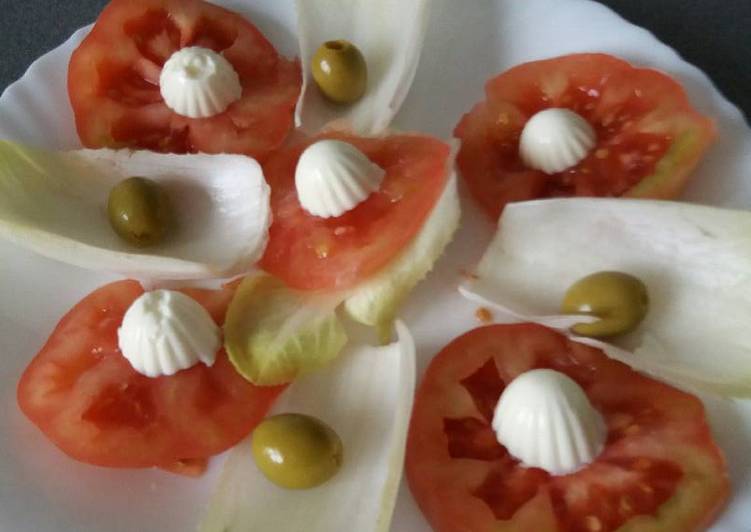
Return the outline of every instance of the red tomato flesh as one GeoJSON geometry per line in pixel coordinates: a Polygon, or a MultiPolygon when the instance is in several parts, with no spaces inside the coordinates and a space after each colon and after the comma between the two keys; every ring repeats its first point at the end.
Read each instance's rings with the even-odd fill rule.
{"type": "Polygon", "coordinates": [[[476,329],[454,340],[432,360],[417,393],[407,446],[406,470],[411,492],[430,523],[437,532],[493,532],[506,531],[611,532],[631,524],[635,529],[686,532],[708,525],[726,500],[729,488],[725,462],[708,429],[702,403],[695,397],[633,371],[594,348],[575,343],[555,331],[534,324],[491,325],[476,329]],[[523,467],[497,440],[491,426],[494,408],[505,386],[519,374],[535,368],[548,368],[563,372],[577,382],[604,418],[608,429],[606,447],[594,462],[569,475],[552,476],[542,469],[523,467]]]}
{"type": "MultiPolygon", "coordinates": [[[[283,387],[256,387],[240,376],[234,369],[222,349],[213,366],[208,367],[201,363],[170,376],[149,378],[137,373],[119,351],[117,333],[125,312],[133,301],[144,292],[136,281],[120,281],[101,287],[83,299],[63,317],[42,349],[31,362],[22,375],[17,390],[18,403],[22,411],[61,450],[74,459],[99,466],[139,468],[156,466],[185,474],[200,474],[205,467],[205,459],[236,444],[260,422],[283,387]]],[[[219,291],[193,290],[183,291],[207,308],[217,323],[221,323],[234,290],[227,288],[219,291]]]]}
{"type": "Polygon", "coordinates": [[[201,0],[113,0],[105,7],[92,30],[72,55],[68,73],[68,91],[81,141],[86,147],[140,148],[164,152],[242,153],[261,158],[281,144],[292,126],[294,109],[301,85],[299,62],[282,58],[257,28],[237,14],[201,0]],[[178,115],[166,106],[159,91],[159,77],[163,63],[177,50],[189,46],[202,46],[223,54],[238,73],[243,90],[241,98],[222,113],[209,118],[195,119],[178,115]]]}
{"type": "Polygon", "coordinates": [[[419,231],[444,189],[448,177],[447,166],[450,150],[447,144],[430,137],[419,135],[400,135],[370,139],[339,135],[324,135],[283,148],[275,153],[263,166],[265,177],[271,188],[271,203],[273,218],[268,245],[261,261],[262,268],[281,279],[289,286],[303,290],[346,289],[369,277],[391,262],[419,231]],[[311,215],[300,206],[295,186],[295,171],[298,159],[306,147],[322,138],[335,138],[353,144],[387,172],[380,188],[352,210],[338,217],[325,219],[311,215]]]}
{"type": "Polygon", "coordinates": [[[497,219],[505,205],[510,202],[558,196],[626,196],[665,199],[676,196],[682,189],[688,177],[715,136],[714,124],[692,108],[682,87],[668,76],[654,70],[634,67],[619,59],[603,54],[574,54],[519,65],[489,80],[486,85],[486,101],[480,103],[461,119],[454,133],[462,141],[456,162],[473,196],[493,219],[497,219]],[[526,122],[536,113],[547,108],[569,108],[584,117],[597,132],[597,144],[585,159],[570,169],[551,175],[527,167],[519,157],[519,138],[526,122]]]}

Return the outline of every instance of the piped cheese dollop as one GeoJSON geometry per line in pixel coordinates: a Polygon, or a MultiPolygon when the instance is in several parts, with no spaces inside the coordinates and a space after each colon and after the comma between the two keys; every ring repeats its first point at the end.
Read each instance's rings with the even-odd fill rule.
{"type": "Polygon", "coordinates": [[[316,142],[307,147],[300,157],[295,171],[295,183],[300,205],[309,213],[323,218],[338,217],[352,209],[367,198],[371,193],[379,189],[385,175],[385,171],[354,146],[346,142],[328,139],[316,142]]]}
{"type": "Polygon", "coordinates": [[[519,147],[520,157],[527,166],[551,174],[564,171],[576,165],[584,159],[596,144],[597,140],[596,133],[587,120],[571,110],[560,108],[550,108],[539,112],[532,116],[525,125],[521,134],[519,147]]]}
{"type": "Polygon", "coordinates": [[[215,362],[216,354],[221,345],[221,331],[204,307],[184,293],[168,290],[155,290],[146,292],[134,301],[126,312],[118,332],[119,347],[122,353],[136,371],[149,377],[167,376],[191,367],[201,361],[209,367],[215,362]]]}
{"type": "Polygon", "coordinates": [[[167,106],[177,114],[192,118],[204,118],[213,116],[224,111],[242,96],[242,87],[237,73],[230,62],[223,56],[208,48],[194,46],[183,48],[173,53],[164,64],[159,81],[161,94],[167,106]]]}
{"type": "Polygon", "coordinates": [[[492,426],[500,443],[506,447],[510,454],[521,461],[525,466],[541,468],[555,475],[568,474],[593,461],[603,449],[607,433],[605,423],[601,415],[592,405],[582,389],[576,382],[561,372],[548,369],[536,369],[521,374],[506,387],[497,404],[492,422],[492,426]]]}

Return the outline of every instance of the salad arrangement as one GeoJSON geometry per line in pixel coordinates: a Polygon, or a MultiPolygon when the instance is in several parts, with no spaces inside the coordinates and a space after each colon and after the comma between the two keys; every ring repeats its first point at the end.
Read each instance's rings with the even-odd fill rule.
{"type": "Polygon", "coordinates": [[[172,0],[120,1],[109,2],[94,27],[71,57],[68,72],[68,91],[82,145],[90,148],[113,147],[135,147],[164,152],[242,153],[261,159],[282,143],[292,126],[292,116],[301,85],[300,64],[280,56],[271,44],[251,22],[233,12],[210,3],[172,0]],[[199,86],[199,74],[190,69],[208,67],[213,78],[207,88],[199,86]],[[180,64],[187,69],[189,82],[168,79],[179,75],[180,64]],[[174,52],[193,48],[194,54],[175,58],[174,52]],[[162,68],[170,58],[178,62],[169,69],[162,68]]]}
{"type": "Polygon", "coordinates": [[[491,325],[468,332],[451,343],[432,360],[418,391],[410,431],[406,467],[411,490],[435,530],[446,531],[466,527],[470,530],[616,530],[626,525],[639,530],[695,530],[707,525],[722,505],[728,490],[724,458],[714,443],[705,420],[702,405],[695,397],[643,376],[606,357],[601,351],[570,340],[550,329],[535,324],[491,325]],[[551,382],[532,383],[532,389],[514,392],[511,386],[538,371],[552,371],[572,379],[572,387],[583,389],[605,425],[602,441],[584,463],[564,462],[566,439],[570,438],[575,449],[591,438],[597,430],[585,426],[578,435],[574,426],[582,410],[570,392],[558,397],[543,397],[551,382]],[[504,442],[510,447],[517,443],[540,459],[537,467],[526,467],[497,440],[499,409],[512,393],[526,393],[520,404],[511,405],[517,409],[500,413],[515,426],[504,442]]]}
{"type": "Polygon", "coordinates": [[[698,114],[691,106],[681,86],[664,74],[651,69],[637,68],[619,59],[602,54],[574,54],[520,65],[489,80],[486,85],[487,100],[475,106],[458,124],[455,133],[463,141],[457,164],[473,195],[494,220],[508,202],[559,196],[620,196],[656,198],[671,198],[678,194],[714,136],[712,121],[698,114]],[[546,109],[565,109],[584,119],[586,130],[556,138],[551,133],[566,124],[549,122],[533,130],[539,112],[546,109]],[[541,146],[535,145],[536,135],[542,136],[541,146]]]}
{"type": "Polygon", "coordinates": [[[282,58],[248,20],[202,1],[129,3],[113,0],[70,61],[67,84],[81,142],[95,150],[52,152],[8,142],[2,144],[0,228],[5,237],[61,261],[136,278],[98,288],[67,313],[18,381],[18,406],[54,444],[75,460],[108,467],[156,467],[188,475],[201,474],[212,456],[233,447],[201,525],[203,530],[270,529],[371,530],[388,528],[404,461],[414,496],[435,530],[485,529],[613,530],[622,526],[694,529],[707,525],[728,495],[727,470],[695,397],[635,372],[623,363],[689,390],[700,388],[735,396],[748,396],[747,378],[733,367],[747,352],[732,319],[700,328],[690,310],[707,292],[719,293],[718,307],[743,310],[746,213],[681,204],[619,199],[561,199],[505,204],[549,196],[622,194],[662,198],[676,195],[714,135],[712,122],[692,109],[680,87],[666,76],[601,54],[567,56],[518,66],[488,83],[488,101],[475,107],[456,128],[460,174],[487,213],[503,212],[497,236],[461,291],[500,317],[544,324],[489,327],[468,333],[436,357],[418,392],[408,442],[406,437],[415,382],[415,345],[407,328],[395,319],[410,290],[432,269],[460,222],[452,144],[423,134],[386,131],[415,74],[430,7],[428,2],[336,3],[338,16],[322,19],[314,1],[298,3],[301,63],[282,58]],[[675,266],[682,255],[689,262],[721,257],[687,273],[675,266]],[[708,363],[702,353],[720,344],[720,362],[708,363]],[[273,402],[279,415],[264,418],[273,402]]]}

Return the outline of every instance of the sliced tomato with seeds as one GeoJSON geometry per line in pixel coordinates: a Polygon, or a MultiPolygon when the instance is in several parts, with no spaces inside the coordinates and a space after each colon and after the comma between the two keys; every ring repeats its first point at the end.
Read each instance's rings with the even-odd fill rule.
{"type": "Polygon", "coordinates": [[[439,140],[423,135],[396,135],[380,138],[362,138],[337,134],[330,134],[304,140],[278,150],[263,164],[264,174],[271,188],[271,205],[273,218],[267,247],[260,266],[294,288],[304,290],[346,289],[366,279],[388,264],[416,235],[443,192],[448,178],[449,146],[439,140]],[[352,144],[387,172],[380,188],[352,210],[334,218],[321,218],[308,213],[300,206],[295,185],[295,171],[298,159],[307,146],[323,138],[335,138],[352,144]]]}
{"type": "Polygon", "coordinates": [[[461,119],[453,134],[462,140],[456,163],[473,196],[493,219],[497,219],[505,205],[510,202],[557,196],[625,196],[667,199],[677,195],[715,136],[714,124],[692,108],[683,89],[676,81],[655,70],[634,67],[619,59],[603,54],[575,54],[519,65],[489,80],[486,85],[486,98],[461,119]],[[583,116],[593,127],[597,135],[597,144],[580,163],[565,171],[549,175],[525,166],[519,155],[519,138],[526,122],[536,113],[547,108],[568,108],[583,116]]]}
{"type": "Polygon", "coordinates": [[[294,109],[301,86],[301,74],[298,62],[282,58],[255,26],[237,14],[201,0],[113,0],[102,11],[92,30],[71,56],[68,73],[68,91],[81,141],[86,147],[141,148],[165,152],[241,153],[262,158],[282,143],[292,126],[294,109]],[[212,117],[195,119],[179,115],[166,106],[160,94],[159,81],[162,65],[176,50],[189,46],[201,46],[221,53],[239,74],[243,95],[223,112],[212,117]]]}
{"type": "Polygon", "coordinates": [[[407,445],[406,472],[411,492],[436,532],[611,532],[617,530],[652,530],[664,532],[688,532],[708,525],[725,502],[729,488],[725,460],[711,437],[701,402],[696,397],[639,374],[622,363],[607,358],[600,350],[572,342],[557,332],[535,324],[489,325],[469,332],[451,342],[432,361],[417,392],[407,445]],[[579,383],[595,407],[602,413],[608,429],[606,445],[594,462],[571,474],[554,477],[542,469],[524,467],[498,442],[491,426],[494,408],[505,386],[521,373],[538,367],[561,371],[579,383]]]}
{"type": "MultiPolygon", "coordinates": [[[[136,372],[118,349],[117,331],[130,304],[144,292],[136,281],[120,281],[101,287],[83,299],[63,317],[42,349],[26,368],[18,384],[17,395],[20,409],[56,445],[69,456],[80,461],[101,466],[138,468],[156,466],[170,471],[191,475],[199,474],[205,469],[206,459],[229,448],[245,437],[263,417],[283,387],[255,387],[236,372],[222,349],[212,367],[200,363],[170,376],[148,378],[136,372]]],[[[220,290],[184,290],[187,294],[203,305],[217,322],[221,324],[235,286],[220,290]]]]}

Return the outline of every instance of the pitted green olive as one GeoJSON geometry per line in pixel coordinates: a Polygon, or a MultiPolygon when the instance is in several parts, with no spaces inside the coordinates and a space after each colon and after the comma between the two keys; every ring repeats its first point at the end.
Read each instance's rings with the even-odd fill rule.
{"type": "Polygon", "coordinates": [[[322,484],[334,476],[341,466],[343,457],[343,449],[341,440],[334,430],[320,420],[310,416],[299,414],[282,414],[267,418],[255,428],[252,438],[252,453],[257,466],[269,480],[282,487],[290,489],[306,489],[322,484]]]}
{"type": "Polygon", "coordinates": [[[367,85],[367,68],[365,58],[356,46],[345,40],[335,40],[323,43],[314,54],[311,67],[314,80],[326,98],[335,103],[342,104],[348,104],[359,100],[365,92],[367,85]]]}
{"type": "Polygon", "coordinates": [[[610,337],[634,331],[647,314],[649,302],[646,286],[638,278],[622,272],[604,271],[592,274],[581,279],[572,285],[565,294],[561,308],[564,314],[587,314],[601,318],[591,323],[580,323],[573,326],[572,331],[578,335],[592,337],[610,337]]]}
{"type": "Polygon", "coordinates": [[[141,247],[151,246],[160,242],[169,228],[171,220],[171,211],[168,199],[160,185],[153,181],[142,177],[132,177],[122,181],[113,188],[110,193],[107,206],[108,216],[112,227],[119,236],[133,245],[141,247]]]}

